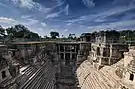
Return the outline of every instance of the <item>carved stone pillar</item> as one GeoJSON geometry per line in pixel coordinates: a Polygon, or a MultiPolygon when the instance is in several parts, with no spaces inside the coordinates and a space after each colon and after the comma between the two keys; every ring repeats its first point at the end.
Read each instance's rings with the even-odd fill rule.
{"type": "Polygon", "coordinates": [[[65,61],[65,45],[63,45],[64,47],[64,63],[65,61]]]}
{"type": "Polygon", "coordinates": [[[72,61],[72,53],[70,53],[70,65],[72,61]]]}

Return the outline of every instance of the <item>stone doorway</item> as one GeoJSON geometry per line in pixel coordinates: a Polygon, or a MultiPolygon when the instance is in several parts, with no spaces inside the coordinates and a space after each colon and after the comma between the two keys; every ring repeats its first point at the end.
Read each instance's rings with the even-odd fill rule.
{"type": "Polygon", "coordinates": [[[1,74],[2,74],[2,78],[3,80],[6,76],[6,71],[2,71],[1,74]]]}
{"type": "Polygon", "coordinates": [[[101,48],[97,47],[97,55],[100,55],[100,49],[101,48]]]}
{"type": "Polygon", "coordinates": [[[130,80],[133,81],[134,79],[134,74],[130,74],[130,80]]]}
{"type": "Polygon", "coordinates": [[[65,55],[65,65],[70,65],[70,55],[71,54],[67,53],[65,55]]]}

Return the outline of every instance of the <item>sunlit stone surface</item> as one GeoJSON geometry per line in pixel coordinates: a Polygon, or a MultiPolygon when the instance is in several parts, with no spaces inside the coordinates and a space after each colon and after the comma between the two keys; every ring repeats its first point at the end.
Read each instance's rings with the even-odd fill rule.
{"type": "Polygon", "coordinates": [[[13,44],[15,48],[9,49],[8,50],[6,45],[1,45],[0,47],[1,51],[0,60],[0,89],[135,89],[134,78],[135,74],[134,73],[135,60],[134,59],[134,46],[130,46],[123,44],[111,42],[108,41],[105,36],[98,36],[96,41],[94,42],[88,42],[81,40],[83,41],[77,42],[63,42],[49,41],[27,42],[23,42],[13,43],[13,44]],[[101,39],[98,38],[100,37],[101,39]]]}

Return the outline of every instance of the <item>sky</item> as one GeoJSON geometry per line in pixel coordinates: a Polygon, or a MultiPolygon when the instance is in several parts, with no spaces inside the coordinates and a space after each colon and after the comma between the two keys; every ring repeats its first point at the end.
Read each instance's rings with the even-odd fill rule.
{"type": "Polygon", "coordinates": [[[60,33],[60,35],[68,36],[69,33],[75,33],[78,37],[81,33],[86,32],[90,32],[102,30],[113,29],[119,30],[128,29],[134,30],[135,28],[135,0],[0,0],[0,25],[6,28],[17,24],[21,24],[26,26],[27,27],[32,31],[37,33],[42,36],[48,35],[49,36],[50,31],[56,31],[60,33]]]}

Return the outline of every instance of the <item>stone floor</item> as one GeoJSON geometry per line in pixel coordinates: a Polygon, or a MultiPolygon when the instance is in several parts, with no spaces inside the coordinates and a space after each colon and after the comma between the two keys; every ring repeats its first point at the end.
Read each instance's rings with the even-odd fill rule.
{"type": "Polygon", "coordinates": [[[73,72],[72,71],[72,67],[70,66],[61,66],[61,71],[58,75],[57,73],[56,84],[56,89],[76,89],[75,84],[75,77],[73,72]]]}

